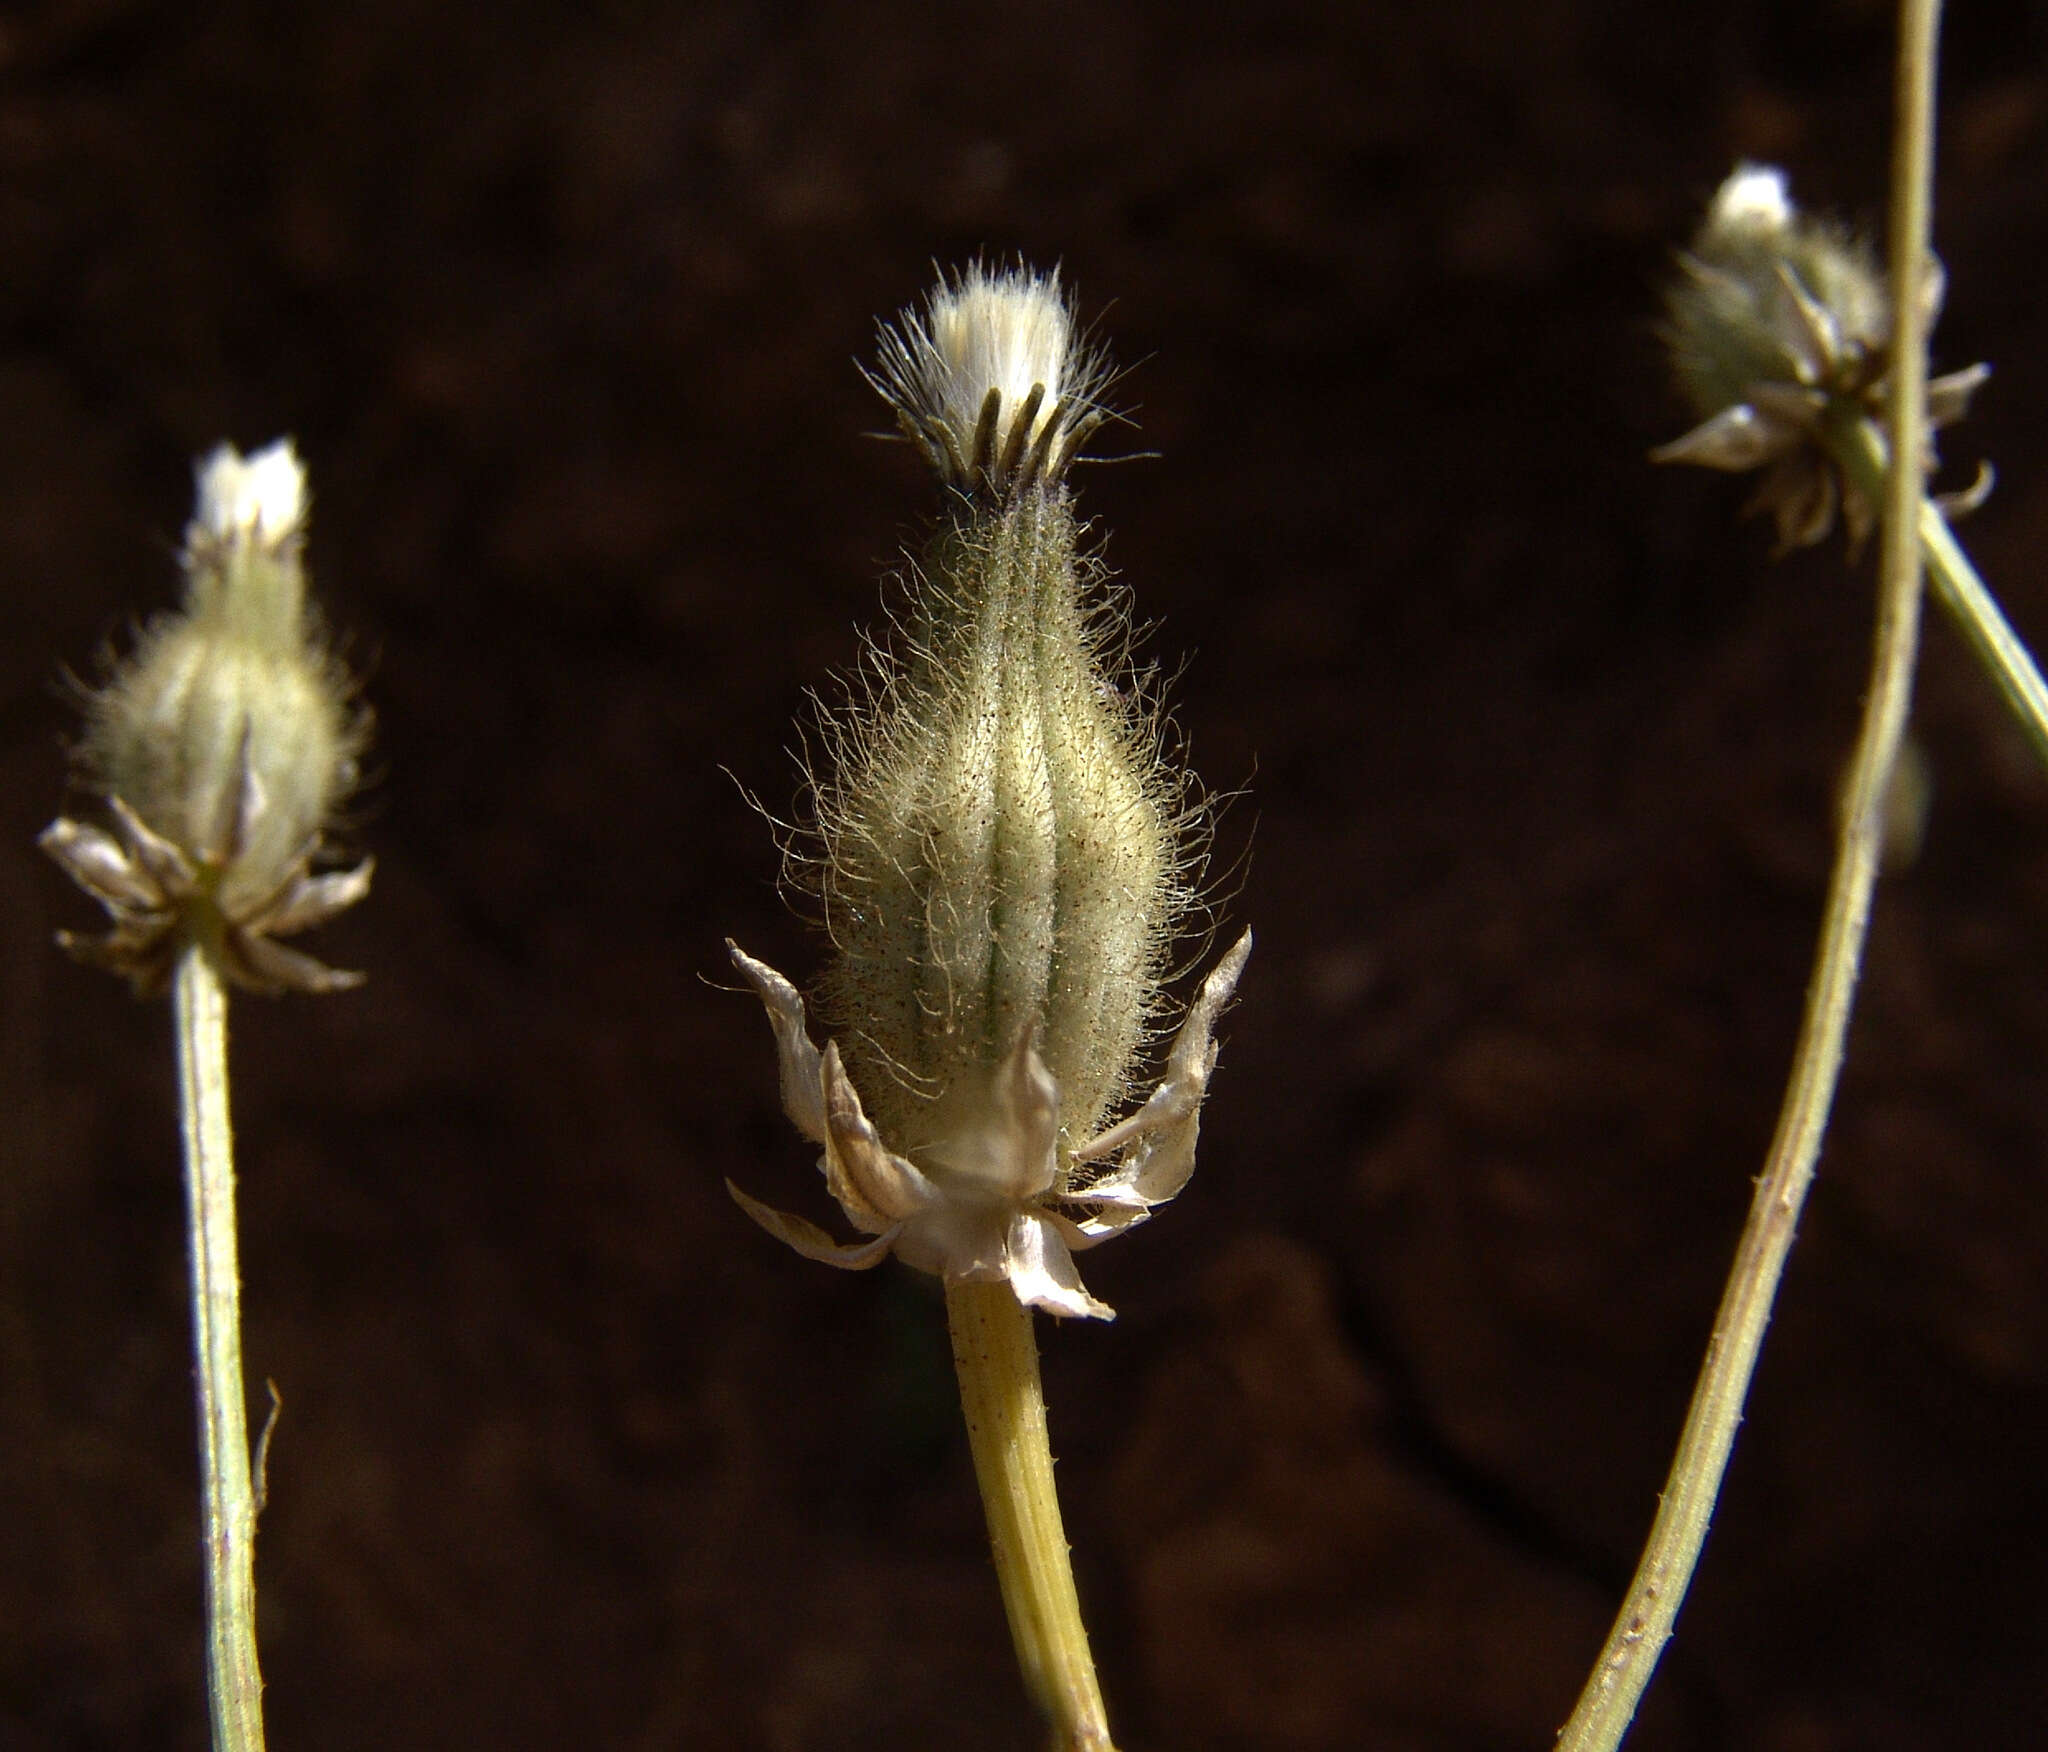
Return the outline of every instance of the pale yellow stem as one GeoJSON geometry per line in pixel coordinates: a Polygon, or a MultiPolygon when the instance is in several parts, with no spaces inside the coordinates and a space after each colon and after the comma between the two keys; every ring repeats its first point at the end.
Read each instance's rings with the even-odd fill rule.
{"type": "Polygon", "coordinates": [[[253,1561],[257,1506],[251,1477],[241,1353],[234,1169],[227,1066],[226,999],[217,964],[206,946],[194,941],[181,953],[174,976],[173,997],[186,1176],[206,1563],[209,1689],[214,1752],[262,1752],[261,1681],[257,1655],[253,1561]]]}
{"type": "Polygon", "coordinates": [[[1827,898],[1817,958],[1788,1089],[1651,1533],[1620,1613],[1559,1743],[1562,1752],[1611,1752],[1620,1744],[1671,1631],[1700,1554],[1784,1266],[1813,1173],[1836,1087],[1882,845],[1886,794],[1909,706],[1921,600],[1920,535],[1925,359],[1919,296],[1928,250],[1936,0],[1902,0],[1891,226],[1894,354],[1890,376],[1889,429],[1906,435],[1885,481],[1883,558],[1872,674],[1861,728],[1844,787],[1837,854],[1827,898]]]}
{"type": "Polygon", "coordinates": [[[2000,689],[2008,705],[2030,737],[2044,762],[2048,762],[2048,689],[2028,649],[2009,624],[1953,534],[1938,505],[1924,502],[1919,513],[1922,545],[1937,594],[2000,689]]]}
{"type": "Polygon", "coordinates": [[[1020,1304],[1008,1282],[949,1284],[946,1294],[951,1339],[976,1473],[987,1516],[997,1576],[1027,1689],[1052,1724],[1054,1752],[1114,1752],[1080,1609],[1055,1487],[1032,1312],[1020,1304]]]}
{"type": "MultiPolygon", "coordinates": [[[[2048,688],[2029,650],[2008,621],[1954,535],[1938,504],[1923,499],[1917,511],[1921,545],[1933,591],[1997,687],[2044,763],[2048,765],[2048,688]]],[[[1832,430],[1830,449],[1853,486],[1875,501],[1881,498],[1887,473],[1887,448],[1883,434],[1868,419],[1832,430]]]]}

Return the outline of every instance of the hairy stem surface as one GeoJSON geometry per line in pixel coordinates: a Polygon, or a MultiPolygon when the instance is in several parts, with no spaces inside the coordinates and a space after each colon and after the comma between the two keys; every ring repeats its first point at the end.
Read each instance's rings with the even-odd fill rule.
{"type": "Polygon", "coordinates": [[[173,994],[187,1194],[205,1536],[210,1711],[215,1752],[262,1752],[261,1681],[257,1655],[253,1561],[257,1506],[252,1485],[241,1353],[235,1187],[227,1062],[226,998],[217,965],[206,945],[194,941],[182,952],[174,976],[173,994]]]}
{"type": "Polygon", "coordinates": [[[1020,1304],[1008,1282],[948,1284],[946,1295],[952,1345],[975,1468],[989,1523],[995,1568],[1027,1689],[1053,1725],[1055,1752],[1114,1752],[1081,1614],[1056,1493],[1032,1312],[1020,1304]]]}
{"type": "Polygon", "coordinates": [[[1562,1752],[1610,1752],[1621,1743],[1671,1630],[1699,1557],[1779,1283],[1819,1152],[1838,1078],[1882,846],[1886,793],[1909,708],[1919,620],[1925,355],[1919,295],[1928,251],[1936,0],[1902,0],[1891,218],[1894,358],[1890,375],[1889,430],[1903,435],[1884,485],[1884,542],[1872,674],[1860,731],[1844,788],[1839,838],[1815,966],[1789,1084],[1651,1534],[1615,1624],[1559,1743],[1562,1752]]]}

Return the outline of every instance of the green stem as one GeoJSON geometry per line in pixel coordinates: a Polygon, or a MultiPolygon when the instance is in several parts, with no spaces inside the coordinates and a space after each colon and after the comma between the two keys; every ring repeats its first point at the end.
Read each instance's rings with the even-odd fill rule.
{"type": "Polygon", "coordinates": [[[1812,1178],[1835,1091],[1882,847],[1886,794],[1910,703],[1921,599],[1920,526],[1925,360],[1919,296],[1927,248],[1936,0],[1901,0],[1897,141],[1892,192],[1893,357],[1890,430],[1912,435],[1884,483],[1884,546],[1872,673],[1859,735],[1844,788],[1838,843],[1815,966],[1788,1088],[1649,1539],[1611,1633],[1559,1742],[1560,1752],[1611,1752],[1619,1746],[1670,1633],[1699,1558],[1783,1270],[1812,1178]]]}
{"type": "Polygon", "coordinates": [[[946,1294],[952,1344],[972,1453],[990,1530],[995,1568],[1027,1689],[1052,1723],[1054,1752],[1114,1752],[1081,1614],[1055,1487],[1032,1312],[1020,1304],[1008,1282],[948,1284],[946,1294]]]}
{"type": "MultiPolygon", "coordinates": [[[[2048,765],[2048,687],[2027,647],[2013,629],[1952,532],[1938,505],[1923,499],[1918,510],[1919,535],[1934,593],[1999,689],[2044,763],[2048,765]]],[[[1833,433],[1830,448],[1852,485],[1875,502],[1881,498],[1886,472],[1886,444],[1882,433],[1866,418],[1833,433]]]]}
{"type": "Polygon", "coordinates": [[[241,1352],[233,1151],[228,1092],[226,999],[217,964],[207,947],[195,941],[184,949],[176,967],[173,992],[187,1195],[207,1572],[209,1696],[214,1752],[262,1752],[261,1681],[257,1656],[253,1559],[257,1507],[251,1479],[241,1352]]]}

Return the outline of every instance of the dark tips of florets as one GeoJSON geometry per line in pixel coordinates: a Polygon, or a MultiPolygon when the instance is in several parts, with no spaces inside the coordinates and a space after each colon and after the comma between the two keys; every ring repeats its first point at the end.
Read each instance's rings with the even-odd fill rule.
{"type": "Polygon", "coordinates": [[[1097,399],[1109,375],[1106,360],[1075,337],[1072,315],[1056,273],[1042,275],[1023,268],[992,271],[977,263],[933,291],[922,314],[910,309],[880,328],[877,366],[868,378],[896,412],[899,426],[945,483],[979,501],[1005,502],[1035,486],[1056,484],[1107,413],[1097,399]]]}

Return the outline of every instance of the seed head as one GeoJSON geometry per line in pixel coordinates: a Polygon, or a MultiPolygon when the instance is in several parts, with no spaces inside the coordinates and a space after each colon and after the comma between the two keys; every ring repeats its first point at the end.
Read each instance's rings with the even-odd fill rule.
{"type": "Polygon", "coordinates": [[[357,981],[271,940],[320,922],[366,893],[370,866],[318,876],[311,871],[335,809],[354,783],[367,723],[351,703],[349,679],[323,645],[304,588],[306,476],[288,440],[247,457],[223,445],[199,466],[196,514],[185,532],[185,606],[147,626],[135,652],[89,700],[80,772],[107,803],[109,827],[61,819],[46,830],[42,844],[114,916],[115,930],[103,939],[62,938],[79,957],[124,973],[144,992],[158,988],[183,942],[194,936],[218,942],[224,968],[237,982],[260,989],[330,989],[357,981]]]}

